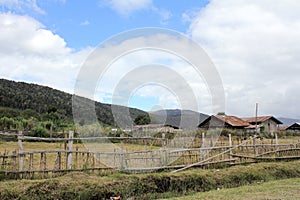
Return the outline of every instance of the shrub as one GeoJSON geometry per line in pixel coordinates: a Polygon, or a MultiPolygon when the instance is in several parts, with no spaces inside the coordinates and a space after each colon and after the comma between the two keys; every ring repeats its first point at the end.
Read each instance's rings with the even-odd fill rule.
{"type": "Polygon", "coordinates": [[[36,137],[40,137],[49,138],[50,136],[50,135],[47,129],[44,128],[40,126],[35,128],[30,132],[29,136],[36,137]]]}

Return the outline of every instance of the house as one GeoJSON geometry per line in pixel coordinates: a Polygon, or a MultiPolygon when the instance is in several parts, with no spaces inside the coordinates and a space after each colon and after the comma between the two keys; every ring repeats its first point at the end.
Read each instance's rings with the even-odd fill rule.
{"type": "Polygon", "coordinates": [[[274,117],[272,116],[261,116],[257,117],[253,117],[243,118],[241,119],[251,124],[251,126],[255,128],[257,126],[259,132],[265,132],[272,133],[275,131],[277,131],[279,124],[281,124],[283,123],[274,117]]]}
{"type": "Polygon", "coordinates": [[[202,129],[217,128],[222,128],[239,130],[243,129],[246,127],[250,126],[250,123],[247,122],[235,116],[228,116],[224,114],[219,114],[217,115],[213,115],[209,117],[198,125],[198,128],[202,129]]]}
{"type": "Polygon", "coordinates": [[[299,131],[300,131],[300,123],[295,123],[286,128],[286,130],[299,131]]]}

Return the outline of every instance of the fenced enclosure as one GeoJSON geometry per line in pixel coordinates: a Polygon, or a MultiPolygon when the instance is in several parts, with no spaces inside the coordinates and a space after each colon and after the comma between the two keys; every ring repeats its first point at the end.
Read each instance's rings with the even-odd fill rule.
{"type": "MultiPolygon", "coordinates": [[[[0,145],[8,145],[0,147],[0,172],[6,176],[10,176],[14,178],[33,178],[37,177],[44,178],[56,176],[72,171],[86,171],[101,174],[105,174],[112,173],[117,170],[130,173],[134,173],[149,172],[157,170],[172,170],[176,172],[191,167],[200,167],[207,168],[219,166],[226,166],[265,161],[300,159],[300,138],[296,137],[288,139],[278,139],[277,135],[272,139],[263,139],[255,137],[244,139],[229,135],[227,137],[221,136],[214,146],[211,141],[203,134],[194,138],[193,142],[186,148],[172,148],[172,144],[173,140],[166,138],[164,133],[159,138],[151,137],[97,137],[73,138],[74,134],[71,130],[66,138],[41,138],[24,136],[21,131],[17,134],[5,133],[1,133],[1,135],[15,136],[17,141],[13,142],[5,142],[0,145]]],[[[181,138],[185,143],[185,137],[181,138]]]]}

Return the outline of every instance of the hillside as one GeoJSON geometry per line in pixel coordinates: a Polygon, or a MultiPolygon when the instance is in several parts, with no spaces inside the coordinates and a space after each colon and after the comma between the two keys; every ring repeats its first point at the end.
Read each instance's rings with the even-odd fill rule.
{"type": "Polygon", "coordinates": [[[191,127],[195,124],[199,124],[203,121],[209,116],[205,114],[189,110],[169,109],[165,110],[161,110],[155,111],[150,113],[150,116],[153,122],[166,124],[171,125],[175,127],[190,129],[191,128],[197,128],[195,127],[191,127]]]}
{"type": "Polygon", "coordinates": [[[282,117],[277,118],[283,123],[282,126],[289,126],[295,123],[296,123],[300,122],[300,120],[298,119],[288,118],[282,117]]]}
{"type": "MultiPolygon", "coordinates": [[[[17,82],[4,79],[0,79],[0,107],[11,108],[22,111],[30,109],[37,112],[39,114],[55,112],[60,114],[71,120],[73,116],[72,113],[72,95],[52,88],[35,84],[31,84],[22,82],[17,82]]],[[[98,102],[95,102],[96,111],[98,119],[101,122],[108,125],[115,125],[111,109],[111,105],[98,102]]],[[[133,119],[140,114],[148,114],[143,111],[138,109],[130,108],[130,114],[133,119]]],[[[122,105],[118,107],[123,108],[122,105]]]]}

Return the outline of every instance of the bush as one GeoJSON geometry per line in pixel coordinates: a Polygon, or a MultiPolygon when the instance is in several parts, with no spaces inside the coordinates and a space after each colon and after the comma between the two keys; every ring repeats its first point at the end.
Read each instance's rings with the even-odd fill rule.
{"type": "Polygon", "coordinates": [[[40,137],[49,138],[50,136],[50,135],[47,129],[44,128],[39,126],[39,127],[34,128],[30,133],[29,136],[36,137],[40,137]]]}

